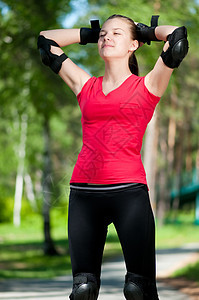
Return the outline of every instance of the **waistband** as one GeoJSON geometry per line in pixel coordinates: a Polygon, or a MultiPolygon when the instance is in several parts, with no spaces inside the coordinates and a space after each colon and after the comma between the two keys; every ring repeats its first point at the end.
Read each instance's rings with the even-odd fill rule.
{"type": "Polygon", "coordinates": [[[117,184],[95,185],[91,185],[93,186],[86,184],[88,183],[71,183],[70,186],[70,188],[79,190],[96,191],[109,191],[113,190],[124,189],[128,187],[134,187],[145,186],[145,184],[139,183],[123,183],[117,184]]]}

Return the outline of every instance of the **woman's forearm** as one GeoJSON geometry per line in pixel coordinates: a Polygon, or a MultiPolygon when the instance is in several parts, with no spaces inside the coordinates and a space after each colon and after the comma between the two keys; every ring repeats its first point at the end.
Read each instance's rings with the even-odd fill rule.
{"type": "Polygon", "coordinates": [[[157,39],[162,41],[166,41],[167,36],[173,32],[176,28],[177,28],[179,27],[168,25],[163,25],[161,26],[157,26],[155,29],[155,35],[157,39]]]}
{"type": "Polygon", "coordinates": [[[40,34],[41,36],[42,34],[45,38],[54,40],[60,47],[63,47],[72,44],[79,43],[80,41],[80,29],[56,29],[52,30],[41,31],[40,34]]]}

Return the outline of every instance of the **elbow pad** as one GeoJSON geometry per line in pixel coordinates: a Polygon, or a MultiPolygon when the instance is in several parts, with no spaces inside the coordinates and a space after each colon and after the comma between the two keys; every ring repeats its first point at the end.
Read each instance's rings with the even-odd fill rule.
{"type": "Polygon", "coordinates": [[[164,52],[165,51],[162,51],[161,56],[164,63],[164,64],[170,68],[177,68],[180,64],[188,52],[189,46],[187,38],[187,32],[186,27],[183,26],[176,29],[170,34],[167,37],[167,41],[169,41],[169,45],[168,49],[164,52]]]}
{"type": "Polygon", "coordinates": [[[61,68],[63,61],[69,57],[64,53],[59,56],[50,52],[51,45],[53,46],[60,47],[55,41],[48,39],[41,35],[38,38],[37,45],[38,49],[39,49],[42,62],[47,66],[48,66],[57,74],[58,74],[61,68]]]}

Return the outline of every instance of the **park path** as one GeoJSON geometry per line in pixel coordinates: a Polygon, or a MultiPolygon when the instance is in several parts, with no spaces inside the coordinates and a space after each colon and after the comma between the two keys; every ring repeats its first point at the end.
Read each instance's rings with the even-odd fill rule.
{"type": "MultiPolygon", "coordinates": [[[[71,276],[63,276],[65,277],[60,277],[50,280],[33,279],[21,280],[14,280],[0,281],[0,299],[3,300],[24,300],[22,299],[31,300],[67,300],[71,290],[72,282],[71,276]]],[[[176,269],[183,266],[183,265],[192,261],[195,259],[199,251],[199,244],[174,249],[160,250],[157,251],[157,267],[158,289],[160,300],[191,300],[191,298],[177,290],[173,287],[166,284],[160,279],[167,276],[176,269]]],[[[100,291],[99,300],[125,300],[122,292],[123,288],[125,271],[125,266],[122,258],[120,257],[111,261],[104,263],[102,267],[102,282],[100,291]]]]}

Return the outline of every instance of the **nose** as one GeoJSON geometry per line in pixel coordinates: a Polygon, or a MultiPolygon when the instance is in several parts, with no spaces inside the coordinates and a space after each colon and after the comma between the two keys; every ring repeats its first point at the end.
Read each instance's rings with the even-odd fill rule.
{"type": "Polygon", "coordinates": [[[111,35],[107,34],[104,36],[104,40],[111,40],[110,36],[111,35]]]}

